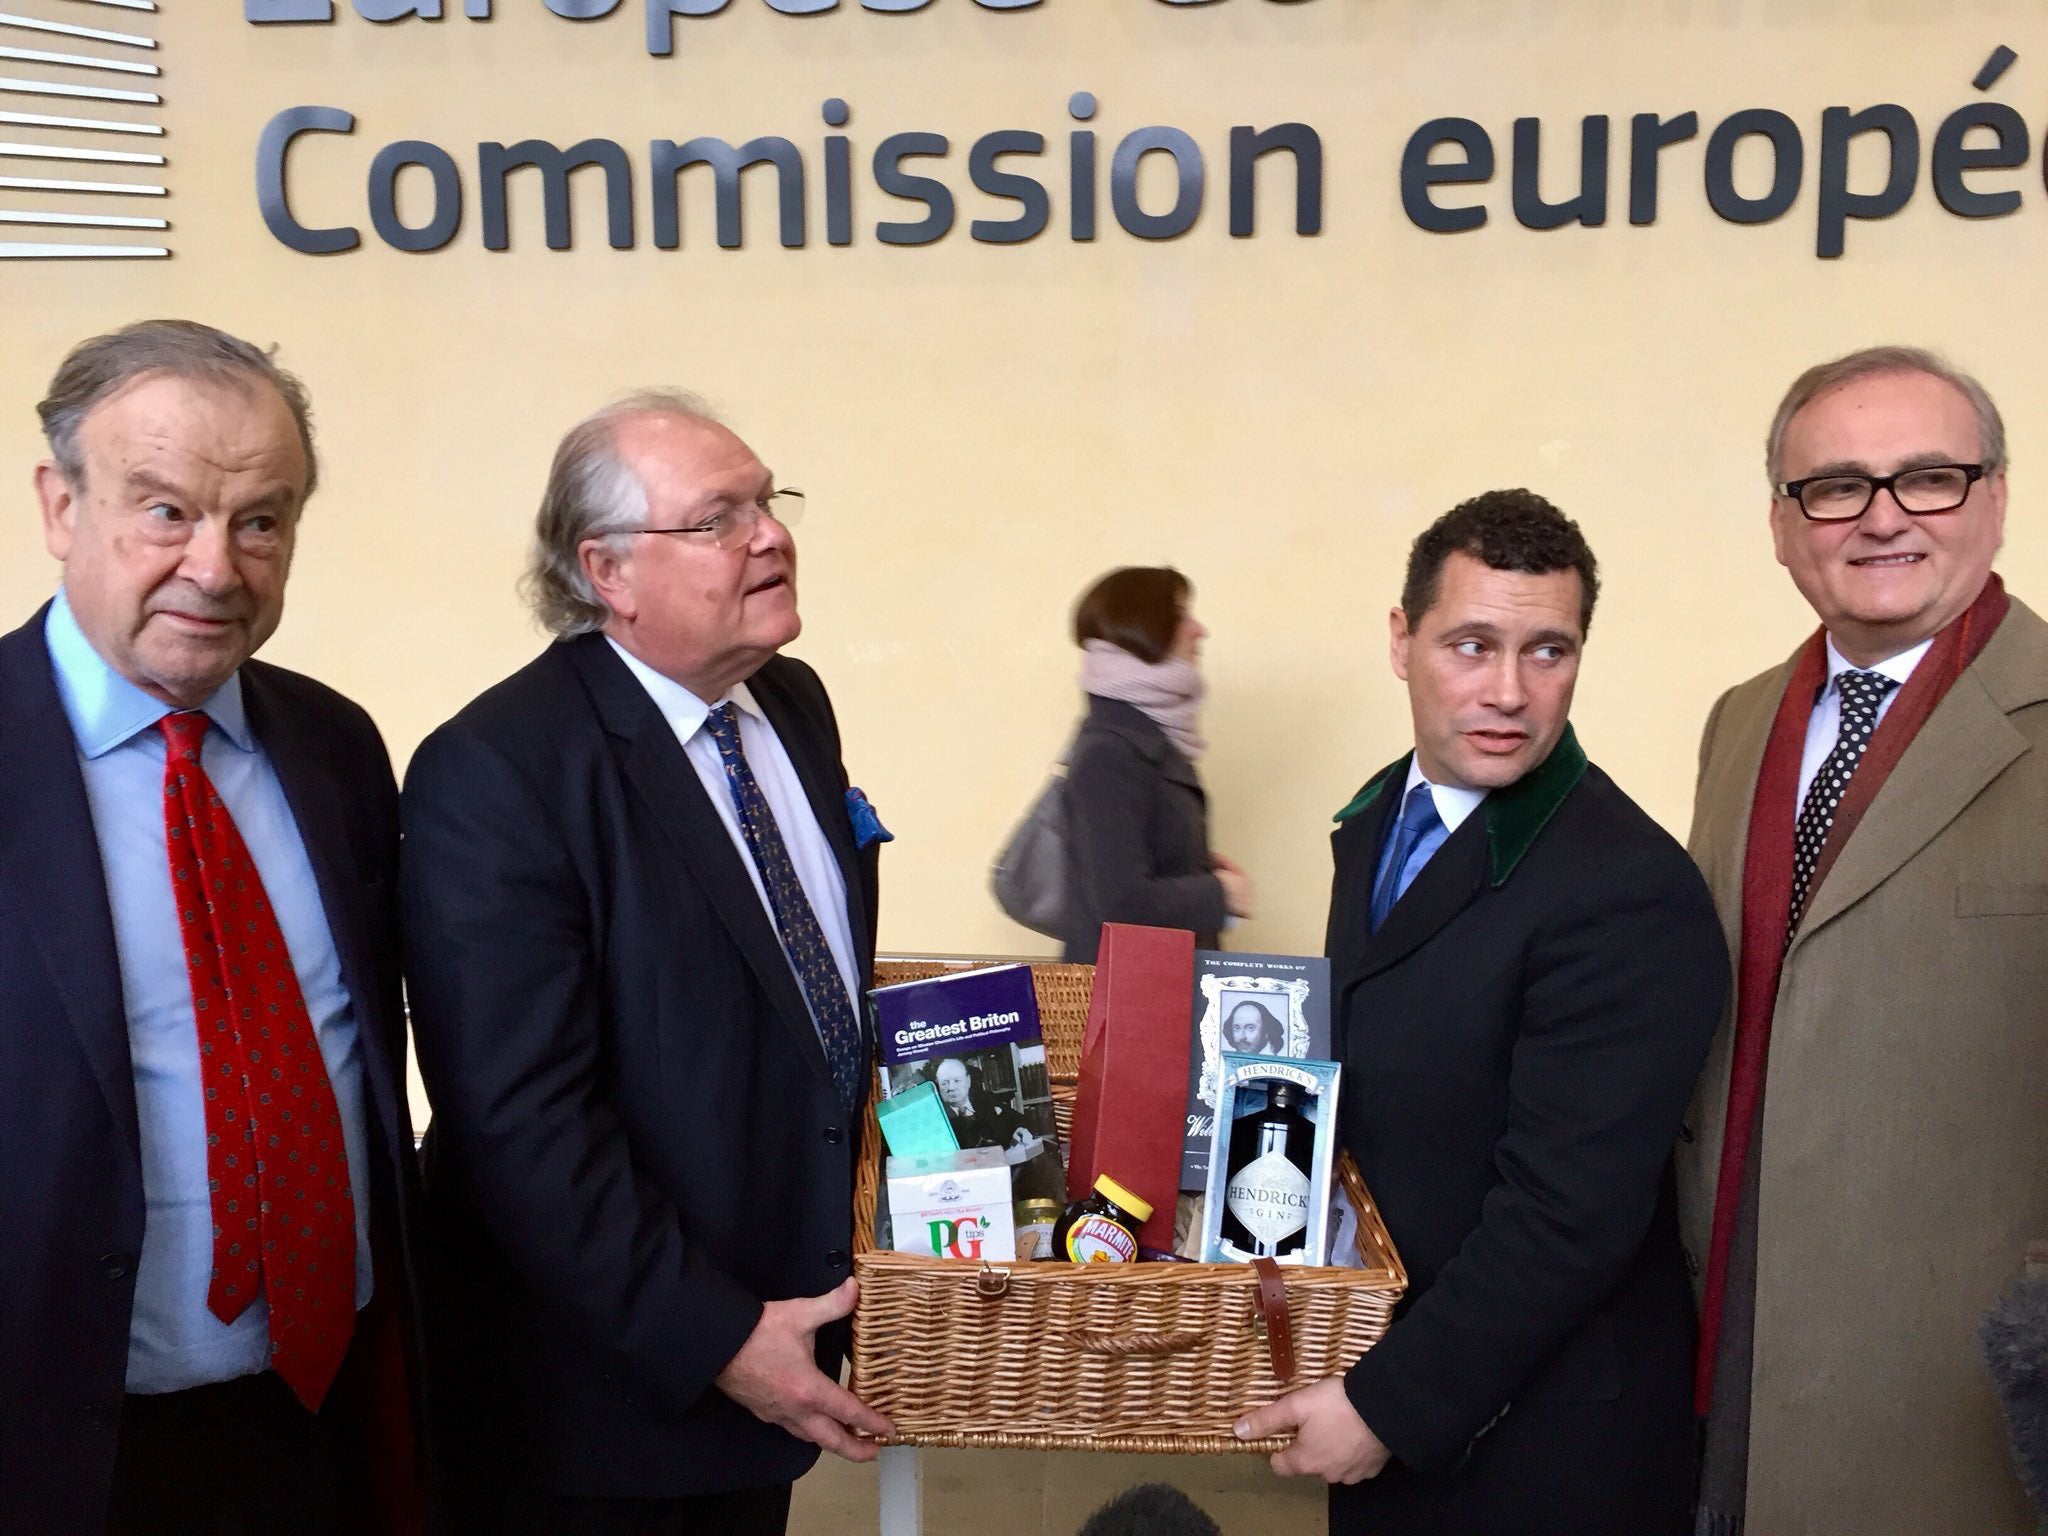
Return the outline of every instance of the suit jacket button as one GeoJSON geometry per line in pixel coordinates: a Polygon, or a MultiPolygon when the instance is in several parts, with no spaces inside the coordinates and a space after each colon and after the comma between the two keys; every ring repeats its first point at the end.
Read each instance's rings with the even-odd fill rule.
{"type": "Polygon", "coordinates": [[[845,1268],[849,1262],[849,1256],[844,1250],[835,1250],[828,1251],[825,1257],[825,1262],[828,1268],[837,1269],[845,1268]]]}
{"type": "Polygon", "coordinates": [[[1689,1123],[1681,1122],[1678,1132],[1679,1139],[1686,1144],[1693,1144],[1696,1139],[1695,1133],[1689,1123]]]}
{"type": "Polygon", "coordinates": [[[823,1132],[824,1139],[828,1144],[837,1145],[842,1143],[844,1139],[844,1133],[840,1126],[827,1126],[823,1132]]]}
{"type": "Polygon", "coordinates": [[[1701,1266],[1696,1255],[1689,1247],[1683,1250],[1683,1260],[1689,1275],[1696,1278],[1700,1273],[1701,1266]]]}
{"type": "Polygon", "coordinates": [[[124,1256],[116,1253],[102,1255],[100,1261],[106,1278],[111,1281],[119,1281],[128,1274],[128,1264],[124,1256]]]}

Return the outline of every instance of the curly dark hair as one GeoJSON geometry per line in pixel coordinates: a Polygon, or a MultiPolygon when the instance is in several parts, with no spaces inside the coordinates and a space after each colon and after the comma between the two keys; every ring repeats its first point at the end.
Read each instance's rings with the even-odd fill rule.
{"type": "Polygon", "coordinates": [[[1578,525],[1542,496],[1523,488],[1492,490],[1463,502],[1437,520],[1416,539],[1411,549],[1400,604],[1412,629],[1439,597],[1441,572],[1447,557],[1456,551],[1467,554],[1495,570],[1541,575],[1576,569],[1582,583],[1581,632],[1588,632],[1599,589],[1598,564],[1578,525]]]}

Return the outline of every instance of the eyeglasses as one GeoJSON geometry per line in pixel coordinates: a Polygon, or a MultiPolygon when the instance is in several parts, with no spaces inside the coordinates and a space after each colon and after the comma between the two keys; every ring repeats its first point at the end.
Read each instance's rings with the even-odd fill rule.
{"type": "Polygon", "coordinates": [[[1889,491],[1901,510],[1914,516],[1939,514],[1957,510],[1969,498],[1973,485],[1988,473],[1984,464],[1939,464],[1911,468],[1886,477],[1835,473],[1813,476],[1779,485],[1779,494],[1797,501],[1806,519],[1818,522],[1855,521],[1867,511],[1879,491],[1889,491]]]}
{"type": "Polygon", "coordinates": [[[701,522],[685,526],[639,528],[624,531],[633,534],[656,534],[684,536],[694,542],[724,551],[738,549],[750,541],[759,522],[765,517],[787,528],[796,526],[801,520],[806,504],[805,492],[791,488],[780,488],[756,502],[722,509],[701,522]]]}

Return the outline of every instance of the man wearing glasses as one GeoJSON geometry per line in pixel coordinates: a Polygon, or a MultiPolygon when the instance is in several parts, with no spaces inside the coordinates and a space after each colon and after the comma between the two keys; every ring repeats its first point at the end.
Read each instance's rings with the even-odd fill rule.
{"type": "Polygon", "coordinates": [[[409,988],[421,1065],[435,1112],[427,1147],[429,1200],[447,1283],[441,1334],[460,1530],[557,1536],[676,1536],[783,1531],[792,1483],[824,1448],[865,1461],[888,1424],[836,1384],[853,1302],[851,1220],[857,1129],[872,1066],[857,1001],[874,956],[877,823],[854,821],[831,703],[813,671],[775,653],[799,634],[791,521],[801,506],[742,441],[680,394],[641,394],[572,429],[558,450],[540,508],[526,594],[556,643],[433,734],[414,757],[404,786],[402,888],[409,988]]]}
{"type": "Polygon", "coordinates": [[[1974,1338],[1976,1322],[2048,1224],[2048,624],[2006,593],[1993,568],[2008,498],[2004,434],[1998,411],[1980,384],[1928,352],[1886,346],[1808,370],[1780,404],[1768,444],[1774,551],[1822,623],[1786,662],[1723,695],[1705,726],[1691,847],[1716,893],[1738,981],[1679,1148],[1683,1215],[1703,1305],[1696,1406],[1707,1422],[1698,1530],[1716,1536],[1814,1531],[2022,1533],[2033,1530],[1974,1338]]]}

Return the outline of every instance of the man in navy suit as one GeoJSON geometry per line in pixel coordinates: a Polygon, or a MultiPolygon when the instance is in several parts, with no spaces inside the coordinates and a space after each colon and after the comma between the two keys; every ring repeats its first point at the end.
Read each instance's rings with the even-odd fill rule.
{"type": "Polygon", "coordinates": [[[556,643],[429,736],[406,774],[403,884],[408,976],[422,1067],[435,1109],[426,1173],[449,1312],[446,1373],[474,1391],[448,1419],[467,1529],[546,1536],[737,1536],[783,1530],[792,1484],[823,1448],[864,1461],[888,1425],[836,1382],[849,1333],[854,1162],[873,1057],[859,1007],[875,951],[877,824],[849,789],[830,700],[810,667],[776,653],[799,633],[792,521],[802,504],[740,439],[684,396],[650,393],[598,413],[566,435],[542,499],[527,590],[556,643]]]}
{"type": "Polygon", "coordinates": [[[1576,525],[1529,491],[1496,491],[1456,507],[1417,539],[1391,626],[1391,662],[1408,689],[1416,748],[1373,778],[1339,815],[1328,935],[1344,1081],[1339,1126],[1410,1273],[1411,1288],[1384,1339],[1350,1369],[1247,1415],[1240,1433],[1298,1432],[1275,1469],[1329,1480],[1333,1536],[1683,1536],[1691,1527],[1694,1315],[1675,1222],[1672,1148],[1728,983],[1726,949],[1704,882],[1682,849],[1584,755],[1568,715],[1597,589],[1597,566],[1576,525]]]}
{"type": "Polygon", "coordinates": [[[395,913],[397,804],[390,763],[364,711],[313,680],[249,659],[278,626],[300,514],[317,478],[304,389],[250,344],[188,321],[151,321],[82,343],[63,363],[39,409],[52,453],[34,472],[47,546],[63,567],[57,596],[0,643],[0,1521],[11,1534],[401,1531],[418,1523],[413,1269],[407,1235],[417,1182],[406,1100],[395,913]]]}

